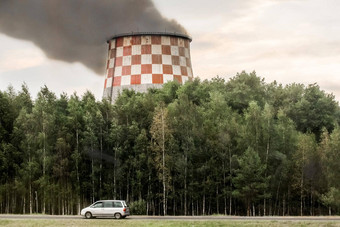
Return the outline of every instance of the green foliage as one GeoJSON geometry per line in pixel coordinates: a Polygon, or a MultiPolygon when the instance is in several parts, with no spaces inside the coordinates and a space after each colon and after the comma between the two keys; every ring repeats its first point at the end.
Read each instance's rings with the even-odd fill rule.
{"type": "Polygon", "coordinates": [[[236,177],[232,180],[237,190],[234,190],[233,195],[237,197],[244,198],[249,208],[251,203],[259,199],[265,190],[268,186],[268,180],[264,175],[266,167],[261,161],[259,156],[255,150],[249,147],[244,153],[238,160],[239,164],[239,168],[236,171],[236,177]]]}
{"type": "Polygon", "coordinates": [[[33,101],[26,85],[17,93],[10,87],[5,91],[0,91],[0,213],[25,213],[78,214],[81,208],[99,199],[124,199],[130,202],[132,213],[145,214],[193,215],[202,214],[259,215],[321,215],[340,212],[338,195],[340,188],[339,151],[340,147],[339,106],[332,95],[328,95],[315,84],[306,87],[300,84],[280,85],[275,82],[268,84],[254,72],[249,74],[243,72],[227,81],[218,77],[209,81],[196,79],[183,85],[174,82],[166,83],[162,89],[151,89],[145,94],[125,89],[113,105],[107,100],[97,101],[91,92],[87,92],[81,97],[74,94],[69,97],[64,93],[58,98],[45,85],[33,101]]]}
{"type": "Polygon", "coordinates": [[[334,207],[339,209],[340,207],[340,190],[333,187],[331,187],[329,191],[327,193],[322,195],[321,200],[325,206],[334,207]]]}
{"type": "Polygon", "coordinates": [[[258,102],[260,106],[264,106],[265,92],[265,87],[264,80],[259,77],[257,77],[255,72],[248,74],[243,71],[242,73],[238,73],[235,77],[231,78],[229,82],[226,85],[227,92],[226,96],[229,104],[233,109],[241,113],[248,108],[250,101],[254,101],[258,102]]]}
{"type": "Polygon", "coordinates": [[[325,92],[321,90],[319,86],[315,84],[311,84],[303,92],[302,97],[295,103],[294,107],[289,111],[289,115],[296,123],[298,130],[305,133],[309,131],[315,134],[317,139],[319,140],[322,129],[324,126],[328,131],[332,131],[334,127],[338,120],[339,107],[337,103],[334,99],[334,96],[329,94],[325,94],[325,92]]]}
{"type": "Polygon", "coordinates": [[[147,211],[146,207],[147,205],[145,200],[136,200],[138,201],[131,202],[129,205],[130,211],[132,216],[133,215],[144,215],[148,214],[145,212],[147,211]]]}

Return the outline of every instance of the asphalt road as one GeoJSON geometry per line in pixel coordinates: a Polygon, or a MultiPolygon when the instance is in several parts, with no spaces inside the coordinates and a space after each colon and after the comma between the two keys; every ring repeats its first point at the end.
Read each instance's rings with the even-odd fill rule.
{"type": "MultiPolygon", "coordinates": [[[[340,216],[317,216],[313,217],[305,216],[288,216],[284,217],[280,216],[251,217],[241,216],[130,216],[126,219],[139,220],[186,220],[191,221],[206,220],[204,221],[211,220],[240,220],[247,221],[245,220],[260,221],[318,221],[340,221],[340,216]]],[[[0,214],[0,219],[65,219],[63,220],[71,219],[83,219],[84,217],[77,215],[34,215],[36,214],[30,215],[20,215],[4,214],[0,214]]]]}

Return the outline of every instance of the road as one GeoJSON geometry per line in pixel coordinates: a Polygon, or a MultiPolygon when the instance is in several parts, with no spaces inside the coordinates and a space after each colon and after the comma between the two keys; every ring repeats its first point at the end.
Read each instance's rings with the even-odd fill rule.
{"type": "MultiPolygon", "coordinates": [[[[284,217],[280,216],[253,217],[239,216],[130,216],[126,219],[139,220],[180,220],[197,221],[202,220],[206,221],[211,220],[239,220],[248,221],[246,220],[253,221],[340,221],[340,216],[317,216],[313,217],[307,216],[288,216],[284,217]]],[[[0,214],[0,219],[66,219],[64,220],[71,219],[83,219],[83,217],[79,215],[22,215],[0,214]]]]}

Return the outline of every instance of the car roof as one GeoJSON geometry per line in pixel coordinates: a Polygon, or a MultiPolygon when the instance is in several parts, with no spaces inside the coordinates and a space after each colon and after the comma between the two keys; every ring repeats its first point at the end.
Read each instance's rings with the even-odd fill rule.
{"type": "Polygon", "coordinates": [[[95,202],[113,202],[111,201],[120,202],[125,202],[125,200],[99,200],[95,202]]]}

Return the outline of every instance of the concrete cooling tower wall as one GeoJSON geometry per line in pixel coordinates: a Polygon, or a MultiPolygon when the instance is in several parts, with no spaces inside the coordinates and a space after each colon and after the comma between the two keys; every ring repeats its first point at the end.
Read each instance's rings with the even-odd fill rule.
{"type": "Polygon", "coordinates": [[[125,34],[114,36],[109,42],[109,49],[107,65],[107,71],[105,80],[103,97],[110,99],[113,103],[123,89],[132,89],[138,92],[145,92],[150,88],[161,88],[164,83],[175,80],[182,84],[193,78],[190,54],[190,46],[191,38],[185,35],[170,33],[135,33],[131,34],[125,34]]]}

